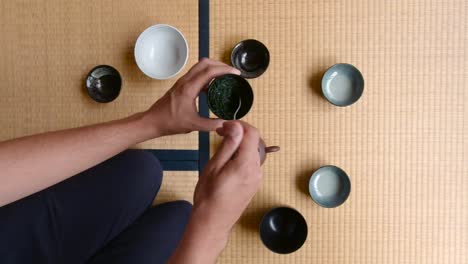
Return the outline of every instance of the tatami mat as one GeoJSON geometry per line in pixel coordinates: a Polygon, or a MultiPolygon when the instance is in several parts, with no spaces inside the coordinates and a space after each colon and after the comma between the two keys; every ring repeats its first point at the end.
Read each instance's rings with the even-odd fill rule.
{"type": "Polygon", "coordinates": [[[153,204],[158,204],[178,200],[185,200],[193,203],[193,196],[194,192],[198,179],[198,171],[165,171],[163,177],[162,184],[153,204]]]}
{"type": "MultiPolygon", "coordinates": [[[[198,2],[187,0],[161,1],[142,0],[137,2],[120,0],[114,1],[106,0],[89,2],[77,0],[65,1],[60,0],[30,1],[9,0],[0,2],[0,31],[2,35],[0,39],[0,119],[1,125],[0,140],[51,130],[67,128],[106,121],[127,116],[146,109],[168,90],[176,80],[158,81],[145,76],[135,64],[133,54],[134,43],[141,32],[151,25],[161,23],[170,24],[180,29],[188,40],[189,48],[189,59],[185,71],[198,60],[198,2]],[[118,69],[123,77],[123,85],[121,94],[115,101],[108,104],[99,104],[90,99],[84,89],[85,76],[93,67],[100,64],[109,64],[118,69]]],[[[139,147],[150,148],[177,149],[198,149],[197,132],[192,134],[162,138],[144,143],[139,147]]]]}
{"type": "MultiPolygon", "coordinates": [[[[258,127],[267,143],[281,145],[281,152],[270,155],[264,166],[264,184],[233,233],[230,242],[218,263],[466,263],[468,256],[468,113],[467,70],[468,66],[467,3],[461,0],[425,1],[421,0],[377,1],[366,0],[338,1],[237,1],[211,1],[210,34],[211,58],[225,59],[233,46],[242,39],[255,38],[265,43],[271,54],[270,67],[262,77],[249,81],[255,91],[254,107],[244,120],[258,127]],[[302,249],[290,255],[280,255],[269,252],[261,243],[257,230],[260,218],[267,208],[280,205],[292,206],[302,212],[309,225],[308,239],[302,249]],[[320,94],[320,76],[331,65],[340,62],[355,64],[362,72],[366,83],[363,97],[357,104],[344,108],[333,107],[320,94]],[[326,164],[338,165],[350,174],[352,186],[351,194],[346,204],[334,209],[324,209],[313,203],[307,193],[308,178],[315,169],[326,164]]],[[[219,139],[212,136],[212,153],[219,139]]]]}

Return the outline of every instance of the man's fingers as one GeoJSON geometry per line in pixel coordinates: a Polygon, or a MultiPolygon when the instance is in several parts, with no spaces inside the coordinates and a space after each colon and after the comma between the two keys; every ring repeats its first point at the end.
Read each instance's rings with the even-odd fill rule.
{"type": "Polygon", "coordinates": [[[220,127],[216,129],[216,133],[220,136],[224,136],[224,131],[223,127],[220,127]]]}
{"type": "Polygon", "coordinates": [[[224,122],[222,129],[224,137],[220,147],[210,161],[207,167],[214,171],[219,171],[232,157],[237,150],[243,138],[243,130],[242,126],[239,122],[233,121],[228,122],[224,122]]]}
{"type": "Polygon", "coordinates": [[[233,166],[241,166],[248,162],[257,162],[260,166],[260,158],[258,149],[259,145],[260,138],[259,133],[257,129],[251,126],[246,123],[243,123],[243,137],[242,141],[239,146],[236,157],[232,161],[233,166]]]}
{"type": "Polygon", "coordinates": [[[180,78],[178,82],[181,83],[187,82],[191,80],[191,79],[202,71],[210,65],[215,66],[225,65],[224,63],[206,58],[202,58],[198,63],[194,64],[190,70],[183,76],[180,78]]]}
{"type": "Polygon", "coordinates": [[[213,131],[219,129],[217,128],[222,128],[224,120],[216,118],[207,118],[199,116],[196,117],[195,126],[195,130],[202,131],[213,131]]]}
{"type": "Polygon", "coordinates": [[[227,65],[223,64],[224,65],[210,65],[199,72],[191,79],[189,81],[190,85],[186,86],[185,85],[185,89],[190,89],[188,93],[194,97],[198,96],[198,95],[206,86],[212,79],[218,76],[226,74],[234,74],[238,75],[240,74],[239,70],[227,65]]]}

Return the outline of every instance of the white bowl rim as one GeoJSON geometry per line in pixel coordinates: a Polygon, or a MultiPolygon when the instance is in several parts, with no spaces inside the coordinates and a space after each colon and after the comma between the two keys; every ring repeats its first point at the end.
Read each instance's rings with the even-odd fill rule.
{"type": "Polygon", "coordinates": [[[146,75],[151,78],[159,80],[164,80],[169,79],[175,76],[180,73],[187,63],[189,55],[189,51],[188,44],[187,40],[181,31],[175,27],[168,24],[154,24],[145,29],[138,37],[134,47],[134,58],[137,65],[140,70],[146,75]],[[142,42],[141,41],[141,36],[151,29],[154,28],[164,28],[162,27],[169,28],[176,31],[181,36],[184,41],[186,51],[186,56],[183,65],[174,73],[168,76],[157,76],[146,71],[142,69],[139,64],[137,58],[136,54],[138,43],[142,42]]]}

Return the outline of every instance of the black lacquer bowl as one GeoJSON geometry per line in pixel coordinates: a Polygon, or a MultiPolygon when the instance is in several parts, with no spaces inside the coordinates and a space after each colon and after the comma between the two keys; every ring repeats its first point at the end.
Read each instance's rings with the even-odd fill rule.
{"type": "Polygon", "coordinates": [[[262,219],[260,226],[260,237],[264,245],[273,252],[283,254],[289,254],[299,249],[303,245],[306,240],[308,232],[307,224],[303,216],[299,212],[292,208],[288,207],[276,207],[265,214],[262,219]]]}
{"type": "Polygon", "coordinates": [[[270,59],[269,51],[265,45],[259,41],[252,39],[248,39],[240,42],[234,47],[231,56],[231,62],[234,67],[241,71],[241,76],[245,78],[254,78],[258,77],[264,73],[268,67],[270,59]]]}
{"type": "Polygon", "coordinates": [[[86,81],[86,88],[89,95],[92,99],[98,102],[102,103],[106,103],[110,102],[114,100],[119,96],[121,89],[122,83],[122,79],[118,71],[114,68],[110,66],[106,65],[99,65],[91,70],[87,76],[86,81]]]}

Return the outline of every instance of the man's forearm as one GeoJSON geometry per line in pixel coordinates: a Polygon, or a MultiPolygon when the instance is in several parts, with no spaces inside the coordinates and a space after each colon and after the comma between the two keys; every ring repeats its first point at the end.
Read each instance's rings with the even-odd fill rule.
{"type": "Polygon", "coordinates": [[[154,137],[157,132],[145,122],[143,114],[139,113],[124,119],[109,122],[90,126],[46,133],[0,142],[0,206],[7,204],[41,190],[66,179],[87,169],[109,158],[135,144],[154,137]]]}

